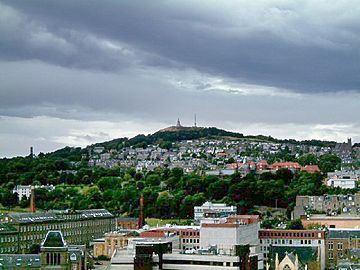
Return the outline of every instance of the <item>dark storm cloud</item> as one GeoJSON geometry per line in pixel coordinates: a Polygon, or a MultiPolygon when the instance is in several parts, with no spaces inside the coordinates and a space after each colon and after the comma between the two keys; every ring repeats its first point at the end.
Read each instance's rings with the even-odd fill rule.
{"type": "Polygon", "coordinates": [[[217,76],[222,76],[246,83],[284,88],[301,92],[360,91],[360,40],[358,34],[360,27],[360,10],[355,1],[335,1],[330,4],[326,1],[230,1],[226,3],[214,1],[65,1],[36,0],[32,1],[11,0],[2,2],[9,10],[5,10],[10,18],[21,17],[17,25],[11,22],[2,28],[10,35],[0,37],[2,59],[14,60],[18,59],[37,59],[59,65],[87,69],[97,69],[116,72],[120,69],[135,65],[168,67],[175,68],[191,67],[196,70],[217,76]],[[24,22],[28,24],[22,29],[24,22]]]}

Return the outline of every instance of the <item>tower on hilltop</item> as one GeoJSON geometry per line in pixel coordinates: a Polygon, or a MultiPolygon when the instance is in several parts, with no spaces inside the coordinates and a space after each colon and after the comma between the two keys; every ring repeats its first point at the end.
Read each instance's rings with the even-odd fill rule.
{"type": "Polygon", "coordinates": [[[177,121],[176,127],[182,127],[181,123],[180,122],[179,117],[177,121]]]}

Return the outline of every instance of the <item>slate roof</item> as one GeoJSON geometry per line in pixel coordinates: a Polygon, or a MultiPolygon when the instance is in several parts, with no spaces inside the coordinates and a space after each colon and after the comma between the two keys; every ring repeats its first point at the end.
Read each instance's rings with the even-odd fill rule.
{"type": "Polygon", "coordinates": [[[41,265],[40,259],[40,255],[18,254],[0,254],[0,269],[14,269],[19,268],[36,269],[40,269],[41,265]]]}
{"type": "Polygon", "coordinates": [[[54,214],[50,213],[9,213],[8,216],[14,221],[18,223],[36,223],[54,221],[58,221],[63,220],[54,214]]]}
{"type": "Polygon", "coordinates": [[[21,223],[34,223],[63,221],[69,217],[69,216],[74,215],[74,219],[80,219],[80,220],[84,219],[105,218],[110,218],[114,216],[106,209],[91,209],[89,210],[78,210],[74,211],[66,210],[53,210],[48,212],[42,213],[8,213],[8,217],[14,221],[12,222],[21,223]]]}
{"type": "Polygon", "coordinates": [[[328,233],[327,238],[332,239],[342,239],[355,238],[359,238],[360,240],[360,229],[329,229],[328,233]]]}

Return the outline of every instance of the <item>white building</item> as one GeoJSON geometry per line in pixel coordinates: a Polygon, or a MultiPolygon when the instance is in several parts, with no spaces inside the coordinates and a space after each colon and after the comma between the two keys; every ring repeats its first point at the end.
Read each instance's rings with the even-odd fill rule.
{"type": "Polygon", "coordinates": [[[18,199],[20,202],[24,195],[28,200],[30,197],[32,192],[32,188],[36,189],[41,188],[50,191],[54,190],[56,188],[52,185],[46,185],[36,186],[32,187],[31,185],[17,185],[13,190],[13,194],[16,193],[18,194],[18,199]]]}
{"type": "Polygon", "coordinates": [[[263,254],[260,252],[258,235],[260,228],[260,223],[259,216],[255,215],[235,215],[224,219],[215,219],[216,222],[202,222],[200,228],[200,249],[216,249],[217,253],[221,255],[235,255],[236,246],[241,245],[250,245],[250,255],[258,255],[258,269],[263,269],[263,254]]]}
{"type": "Polygon", "coordinates": [[[360,176],[360,170],[353,171],[349,171],[343,170],[341,171],[329,172],[327,176],[328,176],[327,184],[328,186],[344,188],[345,189],[351,189],[356,188],[356,182],[359,180],[360,176]]]}
{"type": "Polygon", "coordinates": [[[208,214],[215,214],[219,216],[224,216],[224,217],[232,215],[235,215],[237,212],[237,207],[235,206],[227,206],[226,204],[216,203],[212,203],[207,201],[201,206],[195,206],[194,209],[194,217],[195,221],[199,221],[203,218],[208,214]]]}
{"type": "Polygon", "coordinates": [[[32,187],[31,185],[18,185],[13,189],[13,193],[17,193],[18,195],[18,200],[21,201],[24,195],[27,198],[25,199],[29,199],[31,195],[31,191],[32,187]]]}

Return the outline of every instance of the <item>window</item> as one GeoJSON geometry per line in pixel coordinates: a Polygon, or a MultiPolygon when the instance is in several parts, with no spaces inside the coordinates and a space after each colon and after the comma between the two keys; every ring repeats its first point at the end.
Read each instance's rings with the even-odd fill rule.
{"type": "Polygon", "coordinates": [[[341,242],[337,243],[337,248],[338,250],[342,250],[343,248],[343,244],[344,243],[341,242]]]}
{"type": "Polygon", "coordinates": [[[334,245],[333,241],[329,241],[328,244],[328,248],[329,250],[333,250],[334,249],[334,245]]]}

